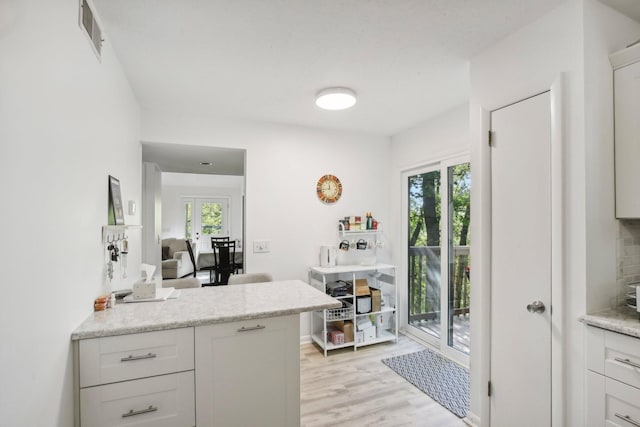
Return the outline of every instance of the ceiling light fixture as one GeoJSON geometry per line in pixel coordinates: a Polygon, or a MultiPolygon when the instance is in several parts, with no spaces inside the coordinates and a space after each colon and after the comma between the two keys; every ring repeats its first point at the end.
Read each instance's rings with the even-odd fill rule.
{"type": "Polygon", "coordinates": [[[315,103],[320,108],[328,110],[343,110],[352,107],[356,102],[356,94],[352,89],[341,87],[333,87],[331,88],[327,88],[322,90],[317,93],[315,103]]]}
{"type": "Polygon", "coordinates": [[[211,166],[214,164],[211,162],[200,162],[201,165],[206,166],[211,166]]]}

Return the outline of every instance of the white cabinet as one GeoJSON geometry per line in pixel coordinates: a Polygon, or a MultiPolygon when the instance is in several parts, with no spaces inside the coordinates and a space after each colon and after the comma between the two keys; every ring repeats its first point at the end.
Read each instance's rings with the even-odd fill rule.
{"type": "Polygon", "coordinates": [[[194,395],[194,371],[183,372],[84,388],[80,390],[81,425],[95,427],[129,426],[133,425],[141,427],[186,427],[195,426],[194,395]]]}
{"type": "Polygon", "coordinates": [[[113,426],[130,425],[156,427],[190,427],[195,425],[194,372],[194,328],[181,328],[171,330],[87,339],[77,342],[76,355],[77,410],[76,423],[82,426],[113,426]]]}
{"type": "Polygon", "coordinates": [[[300,426],[300,392],[299,373],[300,365],[299,332],[299,315],[284,316],[195,327],[195,349],[197,426],[202,427],[225,426],[300,426]]]}
{"type": "Polygon", "coordinates": [[[614,107],[615,129],[615,162],[616,218],[640,218],[640,199],[637,195],[638,165],[640,157],[640,44],[611,55],[610,59],[614,69],[614,107]]]}
{"type": "Polygon", "coordinates": [[[313,341],[323,349],[326,357],[329,350],[347,347],[353,347],[354,351],[359,347],[389,341],[397,341],[398,335],[396,269],[394,265],[380,264],[372,265],[340,265],[336,267],[313,267],[309,269],[309,283],[317,289],[323,292],[327,292],[327,287],[332,283],[342,281],[352,284],[352,289],[350,293],[335,297],[343,302],[343,308],[322,310],[313,312],[311,316],[311,331],[313,341]],[[371,289],[380,290],[381,306],[370,311],[358,313],[358,297],[354,295],[356,282],[366,280],[371,289]],[[346,331],[343,332],[342,341],[332,341],[328,334],[333,330],[344,329],[344,323],[350,322],[354,339],[345,339],[346,331]]]}
{"type": "Polygon", "coordinates": [[[587,327],[587,426],[640,426],[640,339],[606,330],[587,327]]]}

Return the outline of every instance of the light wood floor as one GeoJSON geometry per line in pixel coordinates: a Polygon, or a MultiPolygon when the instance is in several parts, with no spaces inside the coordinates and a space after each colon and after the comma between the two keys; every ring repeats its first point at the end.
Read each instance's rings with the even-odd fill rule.
{"type": "Polygon", "coordinates": [[[314,344],[304,344],[301,348],[301,426],[306,427],[333,426],[377,426],[421,426],[448,427],[467,426],[464,422],[383,364],[380,359],[422,350],[425,347],[401,334],[398,343],[382,343],[361,348],[354,352],[352,348],[331,351],[326,359],[323,354],[314,344]]]}

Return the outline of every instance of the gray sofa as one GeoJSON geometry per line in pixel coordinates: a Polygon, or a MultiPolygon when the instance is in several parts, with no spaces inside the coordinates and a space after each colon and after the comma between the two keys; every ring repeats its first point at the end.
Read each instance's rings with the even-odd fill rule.
{"type": "MultiPolygon", "coordinates": [[[[186,239],[170,238],[162,239],[162,275],[163,279],[175,279],[194,274],[195,268],[186,245],[186,239]]],[[[194,245],[190,242],[192,249],[194,245]]]]}

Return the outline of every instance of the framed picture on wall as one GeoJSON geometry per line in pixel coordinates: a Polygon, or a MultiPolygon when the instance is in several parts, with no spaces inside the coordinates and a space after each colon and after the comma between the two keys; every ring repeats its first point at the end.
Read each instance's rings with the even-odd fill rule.
{"type": "Polygon", "coordinates": [[[124,217],[123,206],[121,197],[121,193],[120,184],[119,180],[112,176],[109,176],[109,202],[108,225],[124,225],[124,217]]]}

